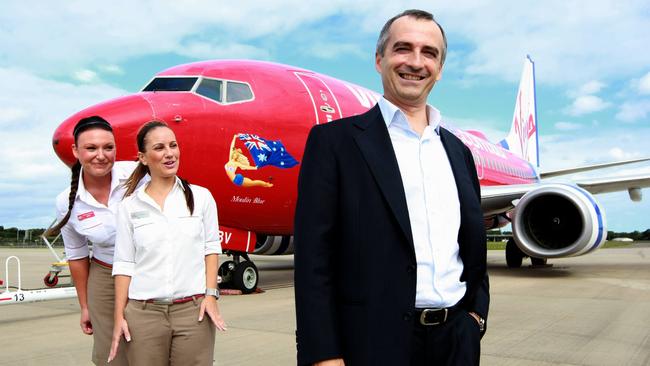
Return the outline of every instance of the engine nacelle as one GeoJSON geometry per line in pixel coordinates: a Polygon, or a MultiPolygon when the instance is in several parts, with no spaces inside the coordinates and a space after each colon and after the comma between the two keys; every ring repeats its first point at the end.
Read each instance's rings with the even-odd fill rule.
{"type": "Polygon", "coordinates": [[[547,184],[526,193],[520,200],[514,209],[512,224],[514,240],[519,248],[526,254],[532,257],[547,258],[553,258],[583,255],[595,250],[605,242],[607,232],[604,212],[590,193],[576,186],[561,184],[547,184]]]}
{"type": "Polygon", "coordinates": [[[293,236],[276,236],[260,234],[257,234],[257,240],[253,254],[276,255],[284,255],[293,254],[294,250],[293,241],[293,236]]]}

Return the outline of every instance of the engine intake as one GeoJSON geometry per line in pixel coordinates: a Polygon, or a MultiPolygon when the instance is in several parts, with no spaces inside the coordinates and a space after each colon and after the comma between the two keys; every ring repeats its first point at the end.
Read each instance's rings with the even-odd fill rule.
{"type": "Polygon", "coordinates": [[[588,192],[576,186],[560,184],[548,184],[527,192],[520,200],[514,209],[512,224],[513,236],[518,247],[526,254],[532,257],[547,258],[553,258],[582,255],[597,249],[606,239],[606,223],[604,213],[592,195],[588,192]]]}

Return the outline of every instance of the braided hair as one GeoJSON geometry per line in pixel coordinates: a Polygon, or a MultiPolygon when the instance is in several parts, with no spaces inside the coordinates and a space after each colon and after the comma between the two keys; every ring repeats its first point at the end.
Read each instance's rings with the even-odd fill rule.
{"type": "MultiPolygon", "coordinates": [[[[138,185],[138,184],[145,175],[150,173],[149,168],[141,162],[138,162],[138,164],[125,183],[126,191],[124,197],[130,196],[134,192],[138,185]]],[[[149,132],[156,128],[171,128],[164,122],[156,120],[152,120],[144,124],[140,129],[137,135],[137,145],[139,153],[145,153],[145,139],[149,132]]],[[[180,177],[179,178],[183,187],[187,207],[191,215],[193,214],[194,206],[194,199],[192,191],[188,181],[180,177]]]]}
{"type": "MultiPolygon", "coordinates": [[[[60,221],[53,227],[49,229],[45,234],[49,236],[58,234],[63,226],[65,226],[69,220],[76,197],[79,183],[81,168],[81,162],[77,159],[71,168],[71,175],[68,211],[61,221],[60,221]]],[[[91,116],[78,121],[73,130],[74,143],[76,145],[80,134],[91,129],[101,129],[106,131],[113,132],[111,125],[105,120],[98,116],[91,116]]]]}

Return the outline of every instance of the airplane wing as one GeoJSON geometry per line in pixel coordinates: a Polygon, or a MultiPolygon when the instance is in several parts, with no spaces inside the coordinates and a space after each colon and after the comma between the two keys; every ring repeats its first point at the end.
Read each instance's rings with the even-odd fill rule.
{"type": "Polygon", "coordinates": [[[650,160],[650,157],[646,157],[644,158],[622,161],[613,162],[572,168],[544,172],[540,173],[540,178],[544,179],[559,176],[572,174],[580,172],[595,170],[611,167],[642,162],[650,160]]]}
{"type": "Polygon", "coordinates": [[[516,201],[520,199],[526,193],[540,186],[541,185],[537,183],[532,184],[511,185],[497,186],[481,186],[481,204],[484,215],[485,216],[501,213],[508,211],[516,206],[516,201]]]}
{"type": "MultiPolygon", "coordinates": [[[[593,194],[607,193],[626,190],[630,191],[634,190],[639,190],[642,188],[650,187],[650,174],[640,174],[634,175],[620,177],[606,178],[599,178],[577,182],[577,185],[593,194]]],[[[631,198],[636,201],[632,195],[632,193],[630,192],[631,198]]],[[[639,201],[640,199],[640,190],[639,192],[639,201]]]]}
{"type": "MultiPolygon", "coordinates": [[[[498,186],[481,186],[481,192],[482,200],[481,205],[485,216],[502,213],[508,211],[514,207],[519,199],[526,193],[544,185],[544,181],[540,183],[498,186]]],[[[636,201],[641,201],[641,193],[640,189],[650,187],[650,174],[633,175],[592,179],[570,184],[576,185],[584,189],[593,194],[607,193],[628,190],[631,200],[636,201]]]]}

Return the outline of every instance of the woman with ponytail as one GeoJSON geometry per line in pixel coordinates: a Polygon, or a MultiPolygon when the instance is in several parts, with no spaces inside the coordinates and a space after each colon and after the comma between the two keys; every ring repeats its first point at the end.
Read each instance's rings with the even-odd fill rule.
{"type": "Polygon", "coordinates": [[[113,273],[115,280],[115,304],[113,337],[109,361],[123,348],[120,342],[125,338],[127,358],[131,365],[213,365],[215,329],[225,330],[226,326],[220,314],[217,301],[219,297],[217,286],[218,255],[221,251],[218,229],[216,204],[210,192],[202,187],[190,184],[176,175],[179,167],[180,150],[173,131],[163,122],[152,121],[145,124],[137,134],[137,141],[139,164],[126,183],[126,196],[118,211],[116,240],[113,273]],[[146,174],[150,174],[150,182],[138,188],[136,183],[146,174]],[[206,314],[210,320],[203,320],[206,314]]]}
{"type": "MultiPolygon", "coordinates": [[[[113,315],[114,293],[111,271],[113,259],[117,208],[124,195],[125,189],[123,184],[136,166],[134,162],[115,162],[116,146],[111,125],[101,117],[93,116],[79,120],[73,131],[74,143],[71,148],[77,160],[73,166],[70,186],[56,198],[58,222],[48,233],[53,234],[61,232],[71,273],[77,292],[81,313],[80,324],[82,332],[93,336],[93,344],[92,361],[97,365],[105,365],[110,348],[113,328],[113,315]],[[89,247],[92,242],[92,255],[89,247]]],[[[128,365],[123,352],[116,356],[116,365],[128,365]]]]}

